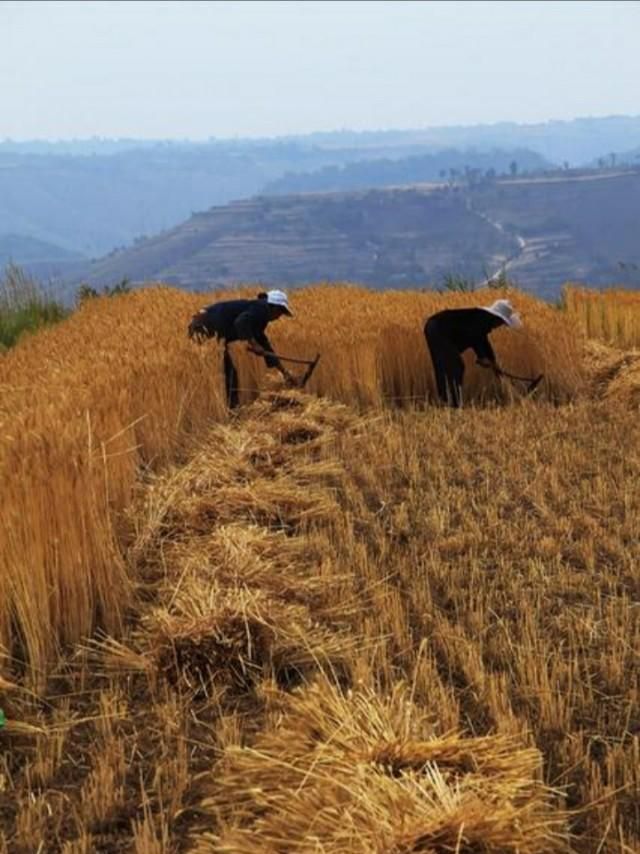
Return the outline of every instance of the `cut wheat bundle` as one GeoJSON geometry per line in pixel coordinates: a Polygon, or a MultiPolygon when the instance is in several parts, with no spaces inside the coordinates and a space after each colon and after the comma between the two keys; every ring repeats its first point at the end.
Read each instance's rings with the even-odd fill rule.
{"type": "Polygon", "coordinates": [[[540,782],[540,752],[504,736],[476,738],[454,733],[437,735],[432,724],[411,701],[408,688],[400,686],[386,699],[366,689],[344,693],[328,682],[318,682],[291,695],[277,723],[250,747],[228,748],[203,809],[210,811],[222,829],[219,835],[201,834],[194,842],[193,851],[256,852],[381,852],[418,852],[475,851],[535,854],[569,850],[564,815],[554,804],[555,793],[540,782]]]}

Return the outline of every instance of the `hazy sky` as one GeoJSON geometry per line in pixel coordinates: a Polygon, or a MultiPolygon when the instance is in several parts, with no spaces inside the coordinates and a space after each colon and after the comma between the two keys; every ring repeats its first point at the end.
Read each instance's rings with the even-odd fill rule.
{"type": "Polygon", "coordinates": [[[188,138],[279,135],[317,130],[399,128],[512,120],[522,122],[589,115],[640,114],[640,2],[365,2],[204,2],[53,2],[4,2],[0,2],[0,138],[59,138],[101,136],[188,138]]]}

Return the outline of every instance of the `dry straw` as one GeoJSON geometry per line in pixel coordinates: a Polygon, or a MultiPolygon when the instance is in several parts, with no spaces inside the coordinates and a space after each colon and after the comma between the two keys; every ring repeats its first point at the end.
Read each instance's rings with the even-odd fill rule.
{"type": "Polygon", "coordinates": [[[408,690],[398,685],[390,698],[366,690],[344,693],[322,681],[288,698],[278,724],[260,736],[251,747],[228,748],[211,795],[201,803],[223,830],[219,836],[203,835],[193,850],[200,852],[300,852],[314,850],[343,854],[358,852],[406,852],[481,851],[535,854],[566,850],[565,816],[554,808],[552,793],[539,781],[540,753],[507,737],[466,738],[456,733],[439,736],[411,700],[408,690]]]}
{"type": "Polygon", "coordinates": [[[374,411],[363,417],[347,407],[311,395],[272,393],[201,433],[186,462],[157,474],[148,469],[130,509],[118,519],[130,542],[127,568],[137,587],[124,636],[97,638],[80,650],[75,681],[56,679],[56,694],[37,706],[34,725],[53,707],[73,725],[63,751],[55,739],[11,734],[0,848],[80,850],[305,851],[552,851],[571,847],[564,820],[575,835],[574,851],[638,851],[638,656],[640,621],[634,595],[640,541],[636,415],[624,407],[582,399],[564,407],[531,398],[515,406],[467,410],[374,411]],[[87,733],[78,715],[95,720],[87,733]],[[575,812],[563,814],[564,795],[575,812]],[[306,502],[301,515],[293,499],[306,502]]]}

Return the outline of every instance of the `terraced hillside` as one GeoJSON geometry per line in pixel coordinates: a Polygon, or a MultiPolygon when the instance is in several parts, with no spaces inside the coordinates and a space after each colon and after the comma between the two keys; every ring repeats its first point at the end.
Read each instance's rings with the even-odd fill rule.
{"type": "Polygon", "coordinates": [[[85,280],[95,284],[112,284],[126,277],[138,282],[155,279],[194,289],[258,282],[292,286],[317,281],[356,281],[379,288],[433,287],[447,274],[456,273],[479,282],[505,268],[510,278],[528,291],[547,298],[557,298],[566,281],[581,281],[593,285],[626,284],[640,286],[640,255],[635,227],[640,218],[640,171],[598,172],[480,182],[471,186],[425,185],[346,193],[322,193],[254,198],[197,214],[180,226],[98,261],[77,274],[73,282],[85,280]]]}
{"type": "Polygon", "coordinates": [[[136,280],[158,279],[194,289],[245,282],[276,282],[287,285],[323,280],[358,281],[379,286],[408,287],[455,269],[470,275],[482,276],[483,264],[497,265],[514,251],[515,241],[470,211],[461,195],[427,187],[339,194],[262,197],[212,209],[192,217],[185,224],[95,264],[85,273],[88,281],[102,285],[126,277],[136,280]]]}

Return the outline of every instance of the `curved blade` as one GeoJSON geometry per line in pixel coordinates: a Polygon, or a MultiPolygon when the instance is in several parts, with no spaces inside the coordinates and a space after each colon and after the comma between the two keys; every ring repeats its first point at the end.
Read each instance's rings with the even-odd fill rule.
{"type": "Polygon", "coordinates": [[[310,363],[305,373],[300,381],[299,389],[304,387],[311,377],[318,363],[320,358],[320,354],[317,354],[316,358],[310,363]]]}

